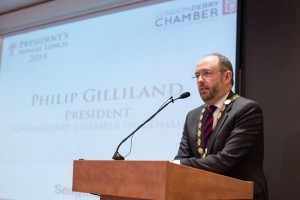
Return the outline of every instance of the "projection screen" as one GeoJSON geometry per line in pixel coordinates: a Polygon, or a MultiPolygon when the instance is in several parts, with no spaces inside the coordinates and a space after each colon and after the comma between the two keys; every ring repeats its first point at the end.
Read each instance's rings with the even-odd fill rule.
{"type": "Polygon", "coordinates": [[[153,119],[138,131],[131,140],[127,140],[118,151],[124,156],[131,151],[125,160],[163,160],[172,161],[178,149],[184,122],[187,112],[203,103],[198,93],[195,80],[191,79],[194,74],[196,64],[201,57],[212,52],[221,53],[231,59],[234,68],[236,64],[237,24],[237,1],[229,0],[178,0],[122,10],[112,11],[108,14],[102,14],[31,31],[6,35],[2,39],[0,83],[0,199],[26,200],[81,199],[100,199],[94,195],[72,192],[72,167],[73,161],[81,158],[89,160],[111,160],[118,144],[148,118],[165,102],[172,96],[175,98],[187,91],[191,93],[190,97],[170,104],[153,119]]]}

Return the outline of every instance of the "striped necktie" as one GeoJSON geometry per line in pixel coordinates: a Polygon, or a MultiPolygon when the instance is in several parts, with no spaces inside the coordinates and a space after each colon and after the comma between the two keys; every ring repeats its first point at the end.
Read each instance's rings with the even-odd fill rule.
{"type": "Polygon", "coordinates": [[[211,105],[207,107],[207,111],[204,118],[204,124],[203,128],[204,140],[204,147],[207,148],[209,139],[212,133],[213,129],[213,122],[214,122],[213,118],[213,114],[217,107],[213,105],[211,105]]]}

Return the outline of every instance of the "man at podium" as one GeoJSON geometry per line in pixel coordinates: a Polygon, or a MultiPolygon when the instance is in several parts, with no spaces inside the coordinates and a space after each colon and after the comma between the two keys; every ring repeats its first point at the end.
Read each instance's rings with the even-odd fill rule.
{"type": "Polygon", "coordinates": [[[225,56],[218,54],[211,54],[202,58],[196,66],[195,75],[199,93],[205,104],[191,111],[187,114],[179,149],[174,161],[176,163],[220,174],[243,180],[254,182],[254,200],[264,200],[268,199],[267,185],[263,170],[264,146],[263,121],[263,114],[261,109],[257,103],[233,93],[231,89],[233,86],[233,71],[231,63],[225,56]]]}

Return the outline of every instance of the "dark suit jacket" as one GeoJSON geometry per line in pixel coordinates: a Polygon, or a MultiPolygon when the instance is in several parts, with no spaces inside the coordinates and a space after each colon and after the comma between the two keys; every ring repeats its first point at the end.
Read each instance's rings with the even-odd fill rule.
{"type": "MultiPolygon", "coordinates": [[[[206,105],[203,105],[189,112],[186,118],[183,134],[178,153],[175,159],[180,161],[181,164],[240,179],[248,181],[254,181],[254,197],[258,196],[262,197],[254,199],[268,199],[267,186],[263,170],[264,145],[263,124],[263,114],[261,109],[256,102],[242,97],[240,97],[227,106],[218,122],[211,136],[208,144],[206,157],[202,158],[201,157],[197,150],[196,134],[201,110],[206,105]]],[[[229,99],[234,95],[231,91],[227,99],[229,99]]]]}

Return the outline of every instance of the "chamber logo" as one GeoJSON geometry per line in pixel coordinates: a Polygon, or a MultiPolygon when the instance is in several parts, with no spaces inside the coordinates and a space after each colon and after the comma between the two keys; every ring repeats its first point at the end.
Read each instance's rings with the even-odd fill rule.
{"type": "Polygon", "coordinates": [[[9,54],[9,56],[12,56],[10,57],[14,56],[15,51],[17,47],[16,43],[11,43],[8,48],[9,54]]]}
{"type": "Polygon", "coordinates": [[[232,14],[237,12],[237,0],[223,0],[223,15],[225,15],[232,14]]]}
{"type": "Polygon", "coordinates": [[[155,19],[154,23],[156,27],[161,28],[166,27],[183,25],[190,24],[198,22],[206,21],[216,19],[219,15],[219,10],[221,10],[221,5],[220,0],[206,0],[200,2],[202,3],[192,4],[182,7],[176,7],[166,10],[161,10],[155,13],[155,19]]]}

